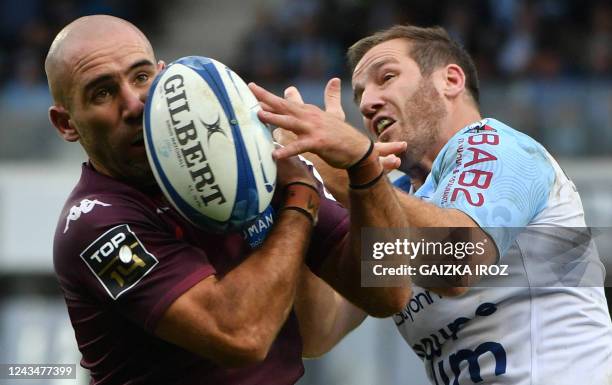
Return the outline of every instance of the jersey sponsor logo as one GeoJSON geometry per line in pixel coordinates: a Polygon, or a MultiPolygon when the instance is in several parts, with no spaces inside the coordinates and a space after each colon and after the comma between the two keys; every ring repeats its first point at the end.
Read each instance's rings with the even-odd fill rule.
{"type": "MultiPolygon", "coordinates": [[[[465,317],[459,317],[446,326],[424,338],[412,346],[416,354],[425,361],[430,375],[433,379],[435,384],[451,385],[450,379],[454,374],[454,380],[452,384],[459,384],[459,380],[462,370],[468,369],[470,379],[474,383],[483,382],[480,358],[489,353],[493,356],[495,364],[494,371],[496,377],[506,372],[507,362],[507,354],[502,344],[492,341],[487,341],[480,344],[473,350],[464,348],[444,357],[442,353],[442,346],[449,341],[457,341],[460,337],[459,332],[473,319],[465,317]]],[[[479,305],[475,311],[475,317],[489,317],[497,311],[497,304],[486,302],[479,305]]],[[[485,370],[489,373],[489,367],[485,370]]]]}
{"type": "Polygon", "coordinates": [[[80,255],[84,261],[111,297],[115,299],[137,284],[143,277],[151,271],[158,261],[152,254],[148,252],[140,241],[127,224],[123,224],[110,229],[88,246],[80,255]]]}
{"type": "MultiPolygon", "coordinates": [[[[455,377],[454,383],[459,384],[458,379],[461,372],[460,366],[465,367],[462,363],[466,360],[471,381],[476,384],[483,381],[479,359],[487,353],[492,354],[495,361],[494,375],[498,376],[506,372],[507,361],[507,357],[505,349],[500,343],[488,341],[481,344],[473,350],[469,349],[462,349],[449,356],[449,365],[451,370],[455,377]]],[[[439,374],[445,384],[449,384],[449,379],[444,370],[443,360],[438,363],[439,374]]]]}
{"type": "Polygon", "coordinates": [[[70,221],[75,221],[79,219],[82,214],[86,214],[92,211],[96,205],[105,206],[112,206],[109,204],[96,200],[83,199],[79,204],[71,207],[69,213],[66,218],[65,228],[63,232],[64,234],[68,231],[69,227],[70,221]]]}
{"type": "Polygon", "coordinates": [[[469,126],[468,125],[468,129],[463,133],[471,134],[472,133],[480,133],[484,131],[490,131],[497,132],[497,130],[490,126],[486,124],[488,121],[488,119],[484,119],[469,126]]]}
{"type": "Polygon", "coordinates": [[[271,229],[274,223],[274,216],[275,212],[271,205],[263,212],[263,213],[259,215],[257,219],[249,226],[243,230],[243,235],[244,239],[248,242],[250,247],[254,249],[260,246],[266,238],[268,233],[271,229]]]}
{"type": "Polygon", "coordinates": [[[437,295],[438,299],[443,298],[439,294],[433,293],[435,296],[432,297],[432,292],[426,289],[426,291],[418,293],[411,298],[405,308],[401,312],[397,313],[393,316],[394,321],[397,326],[401,325],[409,318],[414,323],[414,316],[418,313],[423,310],[430,305],[434,304],[437,295]]]}
{"type": "Polygon", "coordinates": [[[499,159],[481,146],[497,146],[501,142],[498,134],[490,130],[485,130],[478,134],[472,135],[467,138],[467,144],[464,138],[459,138],[455,163],[456,165],[452,172],[453,174],[446,185],[442,195],[441,204],[444,205],[448,202],[450,194],[450,202],[454,202],[459,199],[464,199],[469,204],[476,207],[482,206],[485,200],[484,195],[480,192],[489,188],[494,175],[493,171],[481,170],[482,162],[492,169],[487,162],[495,162],[499,159]],[[472,157],[469,162],[464,163],[464,158],[467,152],[471,153],[472,157]],[[460,187],[456,188],[455,181],[460,187]]]}

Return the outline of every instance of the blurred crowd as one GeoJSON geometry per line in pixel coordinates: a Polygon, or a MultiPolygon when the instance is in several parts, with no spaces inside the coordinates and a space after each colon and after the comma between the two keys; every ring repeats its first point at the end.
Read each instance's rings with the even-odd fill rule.
{"type": "MultiPolygon", "coordinates": [[[[227,43],[236,60],[227,63],[245,79],[278,88],[294,83],[309,96],[320,94],[322,83],[333,76],[349,77],[345,62],[345,49],[360,38],[396,23],[444,26],[474,57],[482,81],[483,113],[507,121],[541,141],[557,156],[611,155],[612,138],[612,2],[602,0],[250,0],[258,2],[255,14],[235,14],[252,25],[239,44],[227,43]]],[[[79,156],[68,152],[49,125],[46,113],[50,100],[43,68],[44,58],[51,41],[60,28],[80,15],[99,13],[112,14],[132,21],[154,41],[170,32],[162,29],[168,25],[163,9],[169,5],[161,0],[0,0],[0,144],[0,160],[27,160],[79,156]]],[[[199,5],[205,12],[215,12],[215,0],[175,0],[171,6],[199,5]]],[[[358,114],[349,112],[349,119],[359,122],[358,114]]],[[[198,24],[203,33],[218,33],[198,24]]]]}
{"type": "Polygon", "coordinates": [[[482,78],[511,79],[530,77],[546,78],[611,76],[612,70],[612,9],[610,1],[590,0],[469,0],[464,1],[394,0],[281,0],[279,4],[261,8],[255,16],[256,22],[251,32],[246,37],[240,63],[241,73],[250,78],[260,81],[319,79],[346,72],[344,54],[348,46],[363,36],[396,23],[408,23],[418,25],[440,25],[465,46],[474,58],[482,78]]]}
{"type": "Polygon", "coordinates": [[[112,0],[91,0],[87,1],[69,0],[0,0],[0,86],[3,104],[15,105],[17,109],[23,97],[48,100],[48,95],[43,66],[46,53],[54,36],[63,26],[81,15],[97,13],[113,14],[125,18],[143,26],[144,29],[154,27],[157,13],[155,5],[157,1],[133,0],[128,1],[112,0]]]}

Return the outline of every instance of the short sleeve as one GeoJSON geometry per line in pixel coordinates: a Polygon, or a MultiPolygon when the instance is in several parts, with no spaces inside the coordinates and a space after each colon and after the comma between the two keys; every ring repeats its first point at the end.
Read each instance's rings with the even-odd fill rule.
{"type": "Polygon", "coordinates": [[[182,294],[201,280],[215,272],[204,251],[185,242],[171,227],[170,223],[160,220],[157,214],[134,202],[105,199],[107,206],[97,207],[73,223],[66,234],[57,233],[54,249],[55,268],[63,288],[77,296],[86,297],[114,310],[152,333],[158,321],[171,303],[182,294]]]}
{"type": "Polygon", "coordinates": [[[520,232],[546,205],[555,176],[554,171],[545,149],[531,138],[507,127],[493,127],[486,124],[457,133],[447,144],[434,163],[431,174],[422,189],[432,191],[430,201],[440,207],[457,209],[467,214],[494,239],[502,257],[520,232]]]}

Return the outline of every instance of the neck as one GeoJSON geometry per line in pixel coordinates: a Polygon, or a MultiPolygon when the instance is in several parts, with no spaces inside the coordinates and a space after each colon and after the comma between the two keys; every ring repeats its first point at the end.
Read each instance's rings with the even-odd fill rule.
{"type": "Polygon", "coordinates": [[[417,165],[407,170],[401,170],[410,176],[415,190],[423,184],[425,179],[430,172],[434,161],[444,146],[458,131],[467,126],[482,119],[480,113],[470,100],[469,102],[461,102],[457,107],[450,106],[448,113],[441,122],[440,130],[438,134],[438,139],[417,165]]]}
{"type": "Polygon", "coordinates": [[[115,172],[111,172],[109,168],[90,158],[89,162],[94,170],[101,174],[120,181],[138,189],[147,191],[153,189],[157,189],[157,183],[148,165],[143,168],[132,168],[133,173],[130,175],[123,175],[115,172]]]}

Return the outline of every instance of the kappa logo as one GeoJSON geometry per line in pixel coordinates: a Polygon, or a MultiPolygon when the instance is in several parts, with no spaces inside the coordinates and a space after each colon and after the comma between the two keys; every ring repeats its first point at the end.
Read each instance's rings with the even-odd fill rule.
{"type": "Polygon", "coordinates": [[[70,221],[75,221],[79,219],[82,214],[86,214],[92,211],[96,205],[105,206],[112,206],[109,204],[96,200],[83,199],[78,206],[72,206],[66,219],[66,224],[63,233],[67,232],[69,228],[70,221]]]}
{"type": "Polygon", "coordinates": [[[170,210],[170,207],[164,206],[166,207],[157,207],[156,209],[156,213],[161,215],[170,210]]]}
{"type": "Polygon", "coordinates": [[[110,296],[115,299],[134,286],[157,265],[158,261],[155,256],[148,252],[140,241],[127,224],[114,227],[109,230],[87,247],[80,255],[83,260],[99,281],[110,296]]]}

